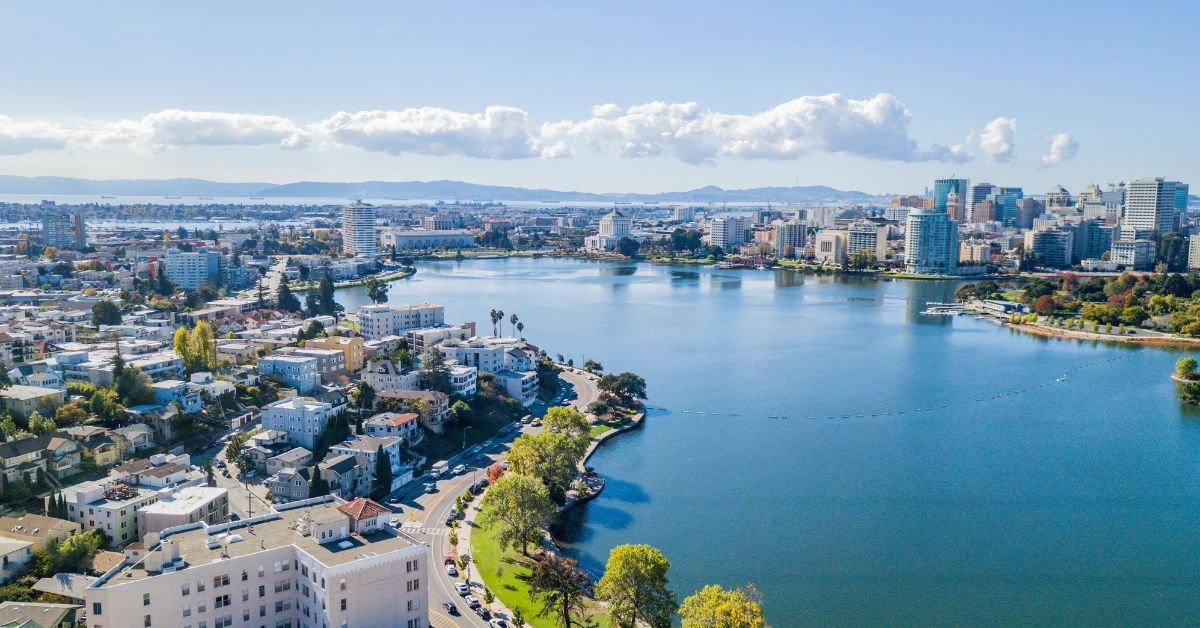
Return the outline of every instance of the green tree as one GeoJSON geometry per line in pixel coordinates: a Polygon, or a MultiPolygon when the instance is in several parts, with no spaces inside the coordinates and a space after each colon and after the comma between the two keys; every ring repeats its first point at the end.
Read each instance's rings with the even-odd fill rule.
{"type": "Polygon", "coordinates": [[[682,628],[764,628],[766,624],[762,611],[759,592],[751,585],[738,589],[725,589],[718,585],[708,585],[685,599],[678,610],[682,620],[682,628]]]}
{"type": "Polygon", "coordinates": [[[302,310],[300,302],[292,292],[285,279],[281,283],[278,291],[276,307],[281,310],[289,312],[299,312],[302,310]]]}
{"type": "Polygon", "coordinates": [[[6,441],[16,440],[18,436],[23,432],[17,425],[11,414],[5,413],[0,416],[0,431],[6,441]]]}
{"type": "Polygon", "coordinates": [[[624,372],[616,375],[610,374],[603,375],[599,380],[597,385],[602,393],[626,407],[631,407],[640,400],[646,398],[646,382],[642,377],[630,372],[624,372]]]}
{"type": "Polygon", "coordinates": [[[636,628],[640,621],[654,628],[669,628],[676,609],[676,598],[668,587],[667,573],[671,564],[660,551],[650,545],[622,545],[616,547],[610,552],[604,575],[595,586],[596,598],[608,604],[608,615],[612,623],[619,628],[636,628]]]}
{"type": "Polygon", "coordinates": [[[28,417],[28,427],[29,431],[36,435],[44,435],[53,433],[58,428],[52,419],[43,417],[39,412],[35,411],[28,417]]]}
{"type": "Polygon", "coordinates": [[[80,424],[86,422],[87,418],[87,411],[82,407],[81,402],[63,405],[56,410],[54,416],[54,421],[57,426],[66,427],[80,424]]]}
{"type": "Polygon", "coordinates": [[[115,420],[120,418],[124,412],[124,408],[120,403],[120,399],[116,391],[110,388],[96,388],[87,402],[89,411],[95,414],[99,417],[105,420],[115,420]]]}
{"type": "Polygon", "coordinates": [[[589,373],[593,373],[602,372],[603,368],[602,364],[597,361],[593,359],[587,359],[582,366],[584,370],[589,373]]]}
{"type": "Polygon", "coordinates": [[[363,284],[369,300],[376,304],[383,304],[387,302],[390,283],[379,279],[375,274],[367,277],[363,284]]]}
{"type": "Polygon", "coordinates": [[[537,563],[529,585],[530,596],[539,599],[544,605],[538,616],[552,619],[559,628],[571,628],[578,625],[587,625],[587,590],[590,584],[589,576],[580,568],[575,560],[551,553],[546,555],[537,563]]]}
{"type": "Polygon", "coordinates": [[[498,335],[497,324],[502,320],[503,316],[503,311],[495,309],[491,309],[489,315],[491,321],[493,325],[493,336],[498,335]]]}
{"type": "Polygon", "coordinates": [[[225,449],[225,456],[229,463],[234,464],[239,470],[243,474],[247,473],[253,467],[253,462],[247,454],[245,444],[249,437],[246,433],[239,433],[230,438],[225,449]]]}
{"type": "Polygon", "coordinates": [[[469,421],[472,416],[472,410],[470,405],[461,399],[457,399],[450,407],[450,415],[452,419],[460,423],[469,421]]]}
{"type": "Polygon", "coordinates": [[[317,295],[319,309],[322,314],[338,317],[342,307],[335,301],[335,287],[330,273],[327,271],[323,273],[318,285],[318,297],[317,295]]]}
{"type": "Polygon", "coordinates": [[[1182,357],[1177,360],[1175,368],[1175,375],[1184,379],[1194,379],[1196,374],[1197,366],[1197,360],[1190,357],[1182,357]]]}
{"type": "Polygon", "coordinates": [[[184,368],[189,372],[194,372],[195,358],[192,354],[191,338],[187,328],[182,326],[177,328],[173,336],[173,345],[175,353],[180,357],[184,364],[184,368]]]}
{"type": "Polygon", "coordinates": [[[568,406],[555,406],[548,409],[543,419],[547,431],[561,433],[578,442],[581,449],[585,449],[591,440],[590,425],[584,415],[573,408],[568,406]]]}
{"type": "Polygon", "coordinates": [[[212,371],[216,369],[217,363],[215,340],[215,336],[211,326],[206,321],[198,321],[191,332],[189,341],[191,355],[193,356],[195,371],[212,371]]]}
{"type": "Polygon", "coordinates": [[[135,366],[127,366],[122,369],[120,376],[116,378],[115,388],[118,396],[126,407],[153,403],[154,397],[151,378],[135,366]]]}
{"type": "Polygon", "coordinates": [[[445,362],[444,356],[437,346],[431,346],[422,353],[421,359],[420,376],[421,384],[424,389],[442,392],[448,394],[452,391],[449,369],[445,362]]]}
{"type": "Polygon", "coordinates": [[[624,256],[631,258],[635,257],[640,249],[641,245],[637,240],[627,237],[623,237],[615,244],[615,251],[624,256]]]}
{"type": "Polygon", "coordinates": [[[539,478],[547,489],[554,502],[561,504],[565,502],[566,492],[572,482],[578,474],[577,466],[586,448],[586,443],[569,435],[546,430],[536,434],[523,434],[515,439],[508,456],[511,471],[539,478]]]}
{"type": "Polygon", "coordinates": [[[328,495],[330,491],[329,484],[321,474],[318,465],[313,465],[309,471],[310,478],[309,483],[309,497],[318,497],[328,495]]]}
{"type": "Polygon", "coordinates": [[[120,310],[116,304],[109,300],[105,299],[96,303],[92,308],[92,324],[98,327],[101,325],[120,325],[122,322],[122,316],[120,310]]]}
{"type": "Polygon", "coordinates": [[[392,476],[391,460],[384,450],[382,444],[377,449],[374,476],[374,487],[372,492],[374,499],[381,499],[391,492],[392,476]]]}
{"type": "Polygon", "coordinates": [[[506,473],[485,493],[479,518],[485,526],[497,525],[497,538],[502,547],[519,548],[522,555],[528,556],[529,543],[539,543],[542,538],[542,528],[553,514],[554,505],[544,484],[535,477],[518,473],[506,473]]]}

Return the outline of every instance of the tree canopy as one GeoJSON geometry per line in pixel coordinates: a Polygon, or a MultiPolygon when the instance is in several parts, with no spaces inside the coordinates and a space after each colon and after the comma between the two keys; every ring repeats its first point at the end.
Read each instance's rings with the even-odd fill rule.
{"type": "Polygon", "coordinates": [[[522,555],[528,555],[529,544],[538,544],[542,538],[542,529],[554,512],[554,505],[544,484],[537,477],[510,472],[499,478],[484,495],[479,518],[485,526],[498,525],[497,538],[502,547],[519,548],[522,555]]]}
{"type": "Polygon", "coordinates": [[[751,585],[737,589],[725,589],[717,585],[708,585],[685,599],[678,610],[682,620],[682,628],[762,628],[766,626],[762,611],[759,592],[751,585]]]}
{"type": "Polygon", "coordinates": [[[603,576],[596,585],[595,591],[597,599],[608,603],[608,615],[612,623],[619,628],[635,628],[642,621],[653,628],[669,628],[677,607],[675,597],[668,587],[667,573],[671,564],[660,551],[650,545],[622,545],[616,547],[610,552],[603,576]]]}

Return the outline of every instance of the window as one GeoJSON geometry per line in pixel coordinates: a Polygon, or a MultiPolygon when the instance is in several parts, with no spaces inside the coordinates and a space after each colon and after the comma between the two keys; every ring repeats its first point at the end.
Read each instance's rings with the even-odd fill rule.
{"type": "Polygon", "coordinates": [[[233,626],[233,620],[231,615],[227,615],[217,619],[214,623],[214,628],[229,628],[233,626]]]}
{"type": "Polygon", "coordinates": [[[143,626],[145,627],[149,627],[152,625],[151,620],[151,616],[147,614],[148,615],[144,615],[143,622],[143,626]]]}
{"type": "Polygon", "coordinates": [[[345,591],[347,587],[346,586],[346,581],[344,578],[340,580],[340,589],[341,591],[345,591]]]}
{"type": "Polygon", "coordinates": [[[245,570],[243,570],[241,576],[241,580],[244,582],[248,580],[248,572],[245,570]]]}
{"type": "Polygon", "coordinates": [[[214,589],[229,585],[230,581],[228,573],[218,576],[213,577],[213,585],[214,589]]]}
{"type": "Polygon", "coordinates": [[[259,610],[259,616],[261,617],[265,617],[267,611],[267,607],[264,605],[260,605],[259,610]]]}
{"type": "Polygon", "coordinates": [[[214,608],[222,608],[230,605],[231,604],[228,594],[216,597],[214,601],[214,608]]]}
{"type": "Polygon", "coordinates": [[[291,586],[291,580],[277,581],[274,586],[274,592],[277,593],[284,591],[290,590],[291,586]]]}
{"type": "Polygon", "coordinates": [[[143,606],[149,606],[151,602],[150,599],[150,594],[148,593],[144,593],[143,596],[143,606]]]}
{"type": "Polygon", "coordinates": [[[340,610],[343,611],[347,610],[347,599],[345,598],[341,598],[340,603],[340,610]]]}
{"type": "Polygon", "coordinates": [[[181,595],[186,596],[190,595],[190,583],[186,583],[181,586],[181,595]]]}
{"type": "Polygon", "coordinates": [[[290,609],[291,605],[290,601],[286,600],[281,601],[277,601],[275,604],[275,612],[279,613],[290,609]]]}
{"type": "Polygon", "coordinates": [[[243,602],[248,601],[250,596],[250,592],[249,589],[243,589],[242,592],[242,600],[243,602]]]}
{"type": "Polygon", "coordinates": [[[198,593],[200,592],[204,592],[205,590],[205,585],[203,581],[198,581],[197,583],[197,587],[196,589],[198,593]]]}
{"type": "Polygon", "coordinates": [[[261,578],[263,577],[265,572],[264,567],[260,565],[257,570],[257,575],[260,579],[261,578]]]}
{"type": "Polygon", "coordinates": [[[414,599],[407,602],[407,610],[412,611],[419,610],[420,606],[419,603],[419,599],[414,599]]]}
{"type": "Polygon", "coordinates": [[[206,602],[202,601],[200,601],[197,605],[197,612],[202,613],[206,612],[206,602]]]}
{"type": "Polygon", "coordinates": [[[98,616],[102,615],[102,603],[96,602],[93,603],[92,614],[94,616],[98,616]]]}
{"type": "Polygon", "coordinates": [[[243,622],[249,622],[250,618],[250,613],[249,609],[245,609],[243,612],[243,622]]]}
{"type": "Polygon", "coordinates": [[[259,585],[258,590],[258,595],[260,598],[265,596],[265,586],[263,585],[259,585]]]}
{"type": "Polygon", "coordinates": [[[190,604],[184,604],[182,608],[182,617],[189,617],[191,614],[191,608],[190,604]]]}

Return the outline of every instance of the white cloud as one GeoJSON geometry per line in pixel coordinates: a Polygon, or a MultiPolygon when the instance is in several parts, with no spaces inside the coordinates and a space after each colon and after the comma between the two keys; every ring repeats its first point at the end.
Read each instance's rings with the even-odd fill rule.
{"type": "Polygon", "coordinates": [[[1050,142],[1048,153],[1041,158],[1040,162],[1043,167],[1053,167],[1061,164],[1071,159],[1078,153],[1079,147],[1078,142],[1065,133],[1058,133],[1050,137],[1050,142]]]}
{"type": "Polygon", "coordinates": [[[64,149],[72,136],[72,132],[53,124],[42,122],[21,123],[0,114],[0,155],[17,155],[44,149],[64,149]]]}
{"type": "Polygon", "coordinates": [[[490,106],[481,113],[465,113],[430,107],[390,110],[361,111],[354,113],[340,112],[312,126],[312,130],[338,144],[397,155],[405,153],[432,155],[461,155],[480,158],[503,159],[529,158],[543,155],[540,140],[529,133],[527,112],[512,107],[490,106]]]}
{"type": "Polygon", "coordinates": [[[0,115],[0,154],[17,154],[39,149],[105,147],[150,152],[193,146],[273,146],[299,150],[313,145],[348,147],[389,154],[458,155],[482,159],[566,158],[582,149],[624,158],[669,156],[690,164],[708,164],[720,159],[790,160],[812,153],[844,154],[869,159],[907,162],[930,161],[963,163],[980,154],[997,163],[1014,159],[1015,119],[999,117],[961,144],[921,144],[910,135],[911,112],[895,97],[884,92],[862,100],[835,94],[804,96],[752,114],[716,112],[693,102],[656,101],[624,107],[609,102],[592,107],[588,117],[532,124],[526,111],[509,106],[490,106],[475,114],[433,107],[337,113],[309,125],[282,116],[168,109],[133,119],[80,123],[73,128],[46,122],[19,123],[0,115]]]}
{"type": "Polygon", "coordinates": [[[139,120],[123,120],[105,125],[87,134],[93,144],[104,146],[127,146],[137,150],[152,151],[188,146],[275,145],[289,149],[302,148],[308,144],[308,134],[292,121],[283,117],[267,115],[179,110],[170,109],[146,115],[139,120]]]}
{"type": "Polygon", "coordinates": [[[1014,138],[1016,131],[1016,122],[1015,118],[997,117],[988,123],[981,132],[977,134],[979,148],[991,163],[1005,163],[1013,161],[1015,154],[1014,138]]]}
{"type": "Polygon", "coordinates": [[[869,99],[857,100],[838,94],[800,97],[756,114],[727,114],[703,109],[696,103],[670,103],[658,101],[623,108],[610,104],[594,106],[590,120],[551,122],[542,126],[541,136],[545,144],[587,144],[601,152],[626,157],[643,157],[670,154],[687,163],[708,163],[719,157],[754,159],[792,159],[813,152],[841,153],[873,159],[908,161],[940,160],[962,161],[970,158],[961,148],[936,145],[922,150],[907,131],[912,115],[894,96],[882,93],[869,99]]]}

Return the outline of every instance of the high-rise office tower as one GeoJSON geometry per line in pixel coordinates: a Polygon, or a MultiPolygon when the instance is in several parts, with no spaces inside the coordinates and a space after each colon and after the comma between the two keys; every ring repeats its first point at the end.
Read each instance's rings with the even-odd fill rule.
{"type": "Polygon", "coordinates": [[[56,213],[43,216],[42,227],[42,238],[44,246],[51,246],[61,249],[72,249],[81,250],[86,247],[86,227],[81,214],[67,214],[56,213]]]}
{"type": "Polygon", "coordinates": [[[342,213],[342,228],[343,252],[349,255],[359,257],[374,257],[377,251],[376,214],[375,206],[356,201],[344,206],[342,213]]]}
{"type": "Polygon", "coordinates": [[[986,200],[994,191],[996,186],[990,183],[982,182],[970,185],[966,199],[965,215],[968,220],[972,222],[981,222],[974,217],[974,210],[976,203],[986,200]]]}
{"type": "Polygon", "coordinates": [[[1174,232],[1177,228],[1176,191],[1177,183],[1159,177],[1139,179],[1131,182],[1126,186],[1124,212],[1121,221],[1121,238],[1127,240],[1147,238],[1153,232],[1163,233],[1174,232]]]}
{"type": "Polygon", "coordinates": [[[999,221],[1006,227],[1011,227],[1016,225],[1019,211],[1017,203],[1023,198],[1023,190],[1018,187],[997,187],[990,198],[995,202],[995,220],[999,221]]]}
{"type": "Polygon", "coordinates": [[[968,195],[969,180],[965,179],[939,179],[935,181],[934,191],[933,206],[934,211],[944,213],[946,212],[947,200],[951,191],[957,192],[959,199],[966,199],[968,195]]]}

